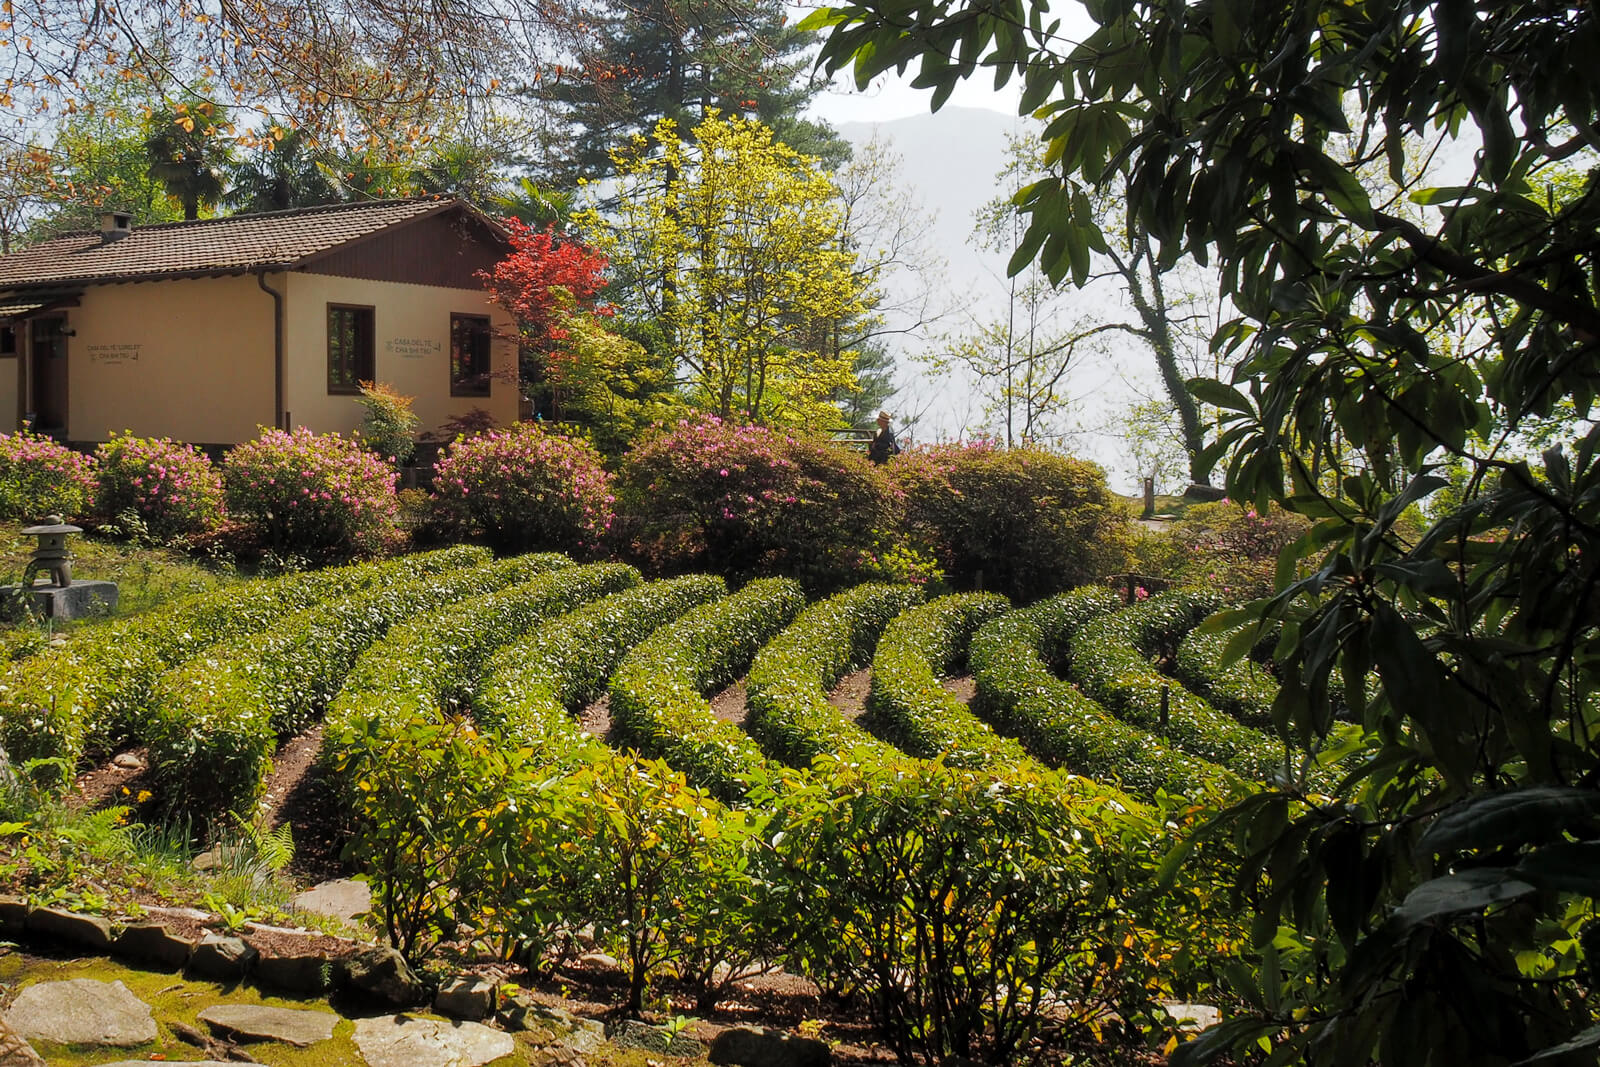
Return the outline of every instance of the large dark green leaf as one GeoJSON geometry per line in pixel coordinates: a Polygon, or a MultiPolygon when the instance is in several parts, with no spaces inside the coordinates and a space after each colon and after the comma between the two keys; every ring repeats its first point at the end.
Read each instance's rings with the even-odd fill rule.
{"type": "Polygon", "coordinates": [[[1600,818],[1600,791],[1571,787],[1540,786],[1478,797],[1459,803],[1448,810],[1428,828],[1419,841],[1417,849],[1424,854],[1438,854],[1470,849],[1496,849],[1504,846],[1550,841],[1577,827],[1589,830],[1600,818]]]}
{"type": "Polygon", "coordinates": [[[1433,879],[1418,886],[1409,893],[1394,916],[1404,926],[1413,926],[1432,919],[1470,912],[1478,912],[1493,905],[1517,899],[1535,891],[1535,886],[1514,876],[1511,871],[1501,868],[1481,868],[1433,879]]]}

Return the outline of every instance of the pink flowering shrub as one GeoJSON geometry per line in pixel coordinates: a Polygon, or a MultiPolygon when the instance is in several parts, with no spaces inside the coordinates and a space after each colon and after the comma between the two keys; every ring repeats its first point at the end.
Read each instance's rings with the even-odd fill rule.
{"type": "Polygon", "coordinates": [[[1281,550],[1311,528],[1307,518],[1275,507],[1261,514],[1255,508],[1225,500],[1214,503],[1191,504],[1174,527],[1171,537],[1179,549],[1173,575],[1181,582],[1211,589],[1231,600],[1244,600],[1268,595],[1273,591],[1277,556],[1281,550]]]}
{"type": "Polygon", "coordinates": [[[599,454],[584,441],[548,432],[536,423],[526,422],[457,440],[445,448],[434,469],[433,514],[435,525],[459,535],[481,534],[498,551],[554,550],[593,555],[610,527],[614,512],[610,475],[603,468],[599,454]]]}
{"type": "Polygon", "coordinates": [[[986,442],[909,449],[886,466],[890,480],[904,495],[906,514],[905,537],[937,558],[951,584],[958,589],[979,588],[1002,593],[1020,603],[1030,603],[1127,568],[1130,524],[1119,500],[1110,492],[1101,469],[1094,464],[1034,448],[1005,450],[986,442]]]}
{"type": "Polygon", "coordinates": [[[95,484],[93,457],[69,449],[46,437],[23,430],[13,434],[0,434],[0,519],[36,523],[52,513],[68,519],[84,516],[90,510],[95,484]]]}
{"type": "Polygon", "coordinates": [[[709,571],[737,580],[757,575],[788,575],[802,580],[814,594],[854,580],[876,548],[876,534],[895,525],[896,501],[880,471],[858,454],[823,440],[767,428],[737,425],[707,417],[681,421],[637,445],[624,459],[618,471],[621,526],[642,562],[664,571],[709,571]]]}
{"type": "Polygon", "coordinates": [[[394,524],[397,511],[394,470],[385,459],[365,449],[358,441],[335,434],[317,435],[302,427],[292,433],[268,429],[259,438],[233,448],[223,460],[223,479],[229,513],[249,526],[262,546],[278,553],[319,559],[376,553],[389,546],[396,534],[394,524]]]}
{"type": "Polygon", "coordinates": [[[113,521],[131,510],[153,538],[164,540],[215,531],[223,519],[223,494],[221,478],[206,455],[194,447],[164,439],[144,439],[127,434],[113,437],[97,449],[98,484],[95,504],[102,517],[113,521]]]}

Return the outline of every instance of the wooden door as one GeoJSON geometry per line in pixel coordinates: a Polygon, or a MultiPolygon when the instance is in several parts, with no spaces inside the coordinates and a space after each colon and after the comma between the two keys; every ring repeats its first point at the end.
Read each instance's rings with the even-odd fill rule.
{"type": "Polygon", "coordinates": [[[31,325],[31,409],[35,415],[34,430],[46,433],[62,433],[67,429],[68,407],[68,376],[67,339],[62,333],[64,321],[61,317],[35,319],[31,325]]]}

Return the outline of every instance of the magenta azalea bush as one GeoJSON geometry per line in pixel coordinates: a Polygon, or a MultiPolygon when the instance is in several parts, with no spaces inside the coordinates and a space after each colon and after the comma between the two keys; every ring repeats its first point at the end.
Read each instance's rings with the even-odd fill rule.
{"type": "Polygon", "coordinates": [[[301,426],[291,433],[270,429],[254,440],[233,448],[223,460],[223,478],[227,506],[232,516],[248,525],[262,546],[280,554],[320,559],[377,553],[388,547],[395,536],[397,505],[394,470],[385,459],[367,450],[358,441],[335,434],[317,435],[301,426]]]}
{"type": "Polygon", "coordinates": [[[458,439],[444,450],[435,467],[433,489],[434,524],[461,537],[480,534],[499,551],[554,550],[578,554],[593,554],[611,526],[615,509],[610,476],[604,469],[599,454],[585,442],[546,431],[536,423],[526,422],[504,429],[458,439]]]}
{"type": "Polygon", "coordinates": [[[91,456],[71,450],[49,438],[23,430],[13,434],[0,434],[0,519],[34,523],[51,514],[58,514],[67,519],[85,516],[91,508],[95,486],[94,462],[91,456]]]}
{"type": "Polygon", "coordinates": [[[1131,539],[1125,507],[1108,489],[1103,471],[1094,464],[1034,448],[1007,450],[985,442],[909,449],[886,465],[889,478],[904,496],[906,536],[913,545],[931,553],[957,589],[981,588],[1002,593],[1020,603],[1028,603],[1127,569],[1131,539]]]}
{"type": "Polygon", "coordinates": [[[208,533],[219,527],[224,515],[222,479],[206,455],[193,446],[163,439],[145,439],[124,433],[99,446],[96,453],[98,477],[95,507],[102,517],[114,521],[131,511],[153,538],[164,540],[208,533]]]}
{"type": "Polygon", "coordinates": [[[710,571],[739,581],[758,574],[797,577],[815,593],[855,580],[876,548],[878,533],[894,526],[895,498],[878,469],[856,453],[815,437],[704,418],[681,421],[636,446],[618,470],[621,527],[646,565],[662,571],[710,571]]]}

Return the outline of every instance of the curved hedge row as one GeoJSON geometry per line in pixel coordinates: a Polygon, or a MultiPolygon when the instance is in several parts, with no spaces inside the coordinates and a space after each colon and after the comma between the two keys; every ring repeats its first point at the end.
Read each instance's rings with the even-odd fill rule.
{"type": "Polygon", "coordinates": [[[61,648],[46,650],[12,665],[0,687],[0,742],[15,763],[37,758],[59,758],[70,770],[88,749],[109,749],[122,742],[136,714],[147,704],[158,677],[208,646],[252,635],[329,598],[486,562],[492,556],[483,548],[460,546],[438,551],[345,567],[291,574],[188,598],[166,608],[87,630],[61,648]]]}
{"type": "Polygon", "coordinates": [[[560,759],[559,752],[583,742],[569,713],[598,697],[621,659],[648,636],[692,609],[726,596],[726,585],[719,576],[691,575],[656,582],[612,595],[545,624],[526,637],[499,650],[489,661],[472,705],[479,723],[496,730],[511,744],[550,751],[549,757],[560,759]]]}
{"type": "Polygon", "coordinates": [[[843,753],[862,746],[870,748],[882,743],[838,712],[828,701],[827,694],[845,674],[869,662],[884,630],[895,617],[922,600],[921,590],[911,586],[874,583],[859,586],[809,607],[754,658],[747,679],[748,731],[771,757],[796,766],[806,766],[820,753],[843,753]]]}
{"type": "Polygon", "coordinates": [[[279,735],[295,732],[310,722],[337,693],[358,656],[395,623],[425,611],[511,585],[572,564],[565,556],[549,554],[519,557],[453,572],[394,583],[299,612],[253,638],[220,644],[160,677],[141,733],[150,749],[151,763],[168,803],[187,807],[200,815],[242,806],[254,798],[279,735]]]}
{"type": "Polygon", "coordinates": [[[1240,724],[1160,672],[1145,657],[1158,651],[1176,647],[1182,636],[1215,607],[1210,596],[1179,591],[1161,594],[1085,624],[1071,639],[1071,673],[1087,694],[1125,721],[1165,737],[1187,753],[1227,766],[1242,776],[1259,781],[1282,774],[1288,766],[1285,744],[1240,724]],[[1167,722],[1162,724],[1162,693],[1167,693],[1167,722]]]}
{"type": "Polygon", "coordinates": [[[1158,792],[1189,795],[1232,785],[1238,780],[1225,769],[1170,748],[1147,731],[1127,725],[1049,669],[1044,650],[1059,646],[1084,624],[1117,610],[1121,601],[1107,589],[1085,586],[1025,610],[1010,613],[984,625],[973,638],[968,658],[977,686],[973,709],[1022,742],[1028,751],[1047,762],[1107,783],[1114,781],[1138,795],[1153,798],[1158,792]]]}
{"type": "Polygon", "coordinates": [[[434,711],[471,701],[485,659],[534,628],[607,595],[637,586],[641,580],[636,568],[620,564],[593,564],[542,575],[526,582],[427,613],[397,625],[361,655],[328,712],[323,755],[343,779],[351,779],[363,773],[365,760],[379,749],[374,739],[395,737],[408,720],[429,718],[434,711]]]}
{"type": "Polygon", "coordinates": [[[1210,700],[1213,705],[1249,727],[1266,730],[1271,727],[1271,709],[1278,692],[1278,682],[1268,669],[1247,657],[1224,666],[1220,660],[1231,634],[1204,634],[1196,631],[1187,635],[1179,645],[1174,662],[1174,673],[1186,686],[1210,700]]]}
{"type": "Polygon", "coordinates": [[[943,597],[902,614],[888,626],[878,644],[872,665],[873,677],[867,705],[872,727],[881,727],[888,738],[909,755],[931,759],[942,757],[952,766],[981,767],[996,763],[1029,763],[1029,759],[1016,741],[1000,737],[940,685],[939,678],[962,669],[972,635],[985,623],[1011,609],[1007,599],[996,594],[975,593],[943,597]]]}
{"type": "Polygon", "coordinates": [[[727,799],[743,795],[747,778],[763,773],[768,763],[756,743],[739,728],[715,718],[703,694],[740,678],[763,644],[796,617],[806,601],[798,583],[785,578],[753,581],[731,597],[697,608],[647,639],[623,659],[610,682],[612,724],[621,741],[664,759],[693,782],[727,799]]]}

